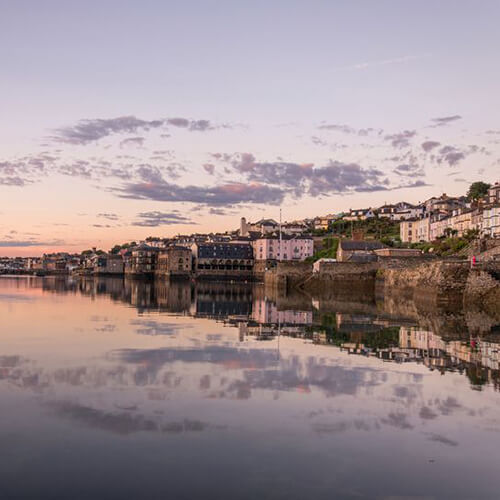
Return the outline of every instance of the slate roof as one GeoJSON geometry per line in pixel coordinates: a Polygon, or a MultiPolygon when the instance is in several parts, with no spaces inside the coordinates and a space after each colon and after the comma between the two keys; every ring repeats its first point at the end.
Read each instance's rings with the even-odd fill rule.
{"type": "Polygon", "coordinates": [[[367,241],[361,240],[363,241],[347,240],[340,240],[339,244],[343,250],[348,251],[371,251],[387,247],[379,241],[367,241]]]}
{"type": "Polygon", "coordinates": [[[223,259],[253,259],[253,250],[252,246],[248,244],[226,243],[204,243],[198,245],[198,258],[223,259]]]}

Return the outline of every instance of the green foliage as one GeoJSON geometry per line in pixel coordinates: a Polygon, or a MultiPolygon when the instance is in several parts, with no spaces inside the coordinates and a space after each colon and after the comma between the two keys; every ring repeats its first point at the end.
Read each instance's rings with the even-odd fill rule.
{"type": "Polygon", "coordinates": [[[113,247],[110,251],[111,254],[117,254],[123,249],[127,249],[133,247],[134,247],[137,245],[135,241],[133,241],[129,243],[125,243],[121,245],[118,244],[113,247]]]}
{"type": "MultiPolygon", "coordinates": [[[[362,343],[367,347],[373,349],[383,349],[396,346],[399,344],[399,327],[389,327],[378,331],[366,332],[362,337],[362,343]]],[[[336,330],[336,319],[334,314],[331,313],[322,315],[320,323],[321,323],[319,330],[325,333],[327,343],[337,346],[340,346],[344,343],[354,341],[350,332],[336,330]]]]}
{"type": "Polygon", "coordinates": [[[334,237],[328,237],[323,240],[323,249],[315,253],[313,256],[306,259],[306,262],[313,263],[322,258],[336,258],[336,255],[339,242],[339,239],[334,237]]]}
{"type": "Polygon", "coordinates": [[[335,237],[329,237],[323,239],[323,246],[325,249],[329,249],[336,253],[338,247],[339,241],[339,239],[335,237]]]}
{"type": "Polygon", "coordinates": [[[81,252],[82,257],[83,256],[87,256],[93,254],[101,255],[105,253],[103,250],[99,249],[95,250],[96,249],[88,249],[81,252]]]}
{"type": "Polygon", "coordinates": [[[367,239],[375,239],[379,240],[384,239],[389,242],[388,244],[393,244],[400,240],[400,234],[399,223],[386,218],[374,217],[366,220],[352,221],[353,222],[341,220],[335,221],[331,226],[331,234],[346,237],[351,237],[353,231],[362,231],[367,239]]]}
{"type": "Polygon", "coordinates": [[[350,228],[351,227],[350,222],[343,220],[335,220],[330,226],[330,227],[332,234],[334,234],[345,235],[350,228]]]}
{"type": "Polygon", "coordinates": [[[399,327],[389,327],[382,330],[367,334],[363,340],[364,346],[374,349],[385,349],[391,347],[398,346],[399,342],[399,327]]]}
{"type": "Polygon", "coordinates": [[[488,190],[492,185],[481,181],[478,181],[471,184],[467,193],[467,196],[470,201],[476,201],[483,197],[487,195],[488,190]]]}
{"type": "Polygon", "coordinates": [[[385,245],[398,248],[402,246],[401,237],[398,235],[394,236],[388,236],[382,237],[380,241],[385,245]]]}
{"type": "Polygon", "coordinates": [[[479,231],[478,229],[474,229],[472,230],[466,230],[463,236],[468,242],[470,242],[478,238],[479,236],[479,231]]]}
{"type": "Polygon", "coordinates": [[[456,255],[462,250],[469,245],[471,239],[470,235],[465,237],[448,237],[442,238],[434,242],[429,242],[415,243],[410,245],[410,248],[414,248],[422,250],[423,253],[431,253],[440,257],[447,257],[456,255]]]}
{"type": "Polygon", "coordinates": [[[481,387],[487,384],[488,381],[487,372],[478,366],[470,365],[466,369],[466,375],[474,389],[481,390],[481,387]]]}

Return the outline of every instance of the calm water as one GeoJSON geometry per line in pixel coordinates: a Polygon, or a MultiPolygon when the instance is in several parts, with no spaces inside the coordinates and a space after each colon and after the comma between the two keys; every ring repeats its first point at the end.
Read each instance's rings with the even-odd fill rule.
{"type": "Polygon", "coordinates": [[[310,300],[304,297],[268,298],[261,287],[206,284],[195,288],[188,284],[163,285],[110,279],[79,281],[49,278],[0,278],[0,498],[106,499],[111,498],[183,499],[204,498],[261,498],[500,499],[500,330],[500,321],[478,312],[423,311],[411,303],[388,301],[379,304],[369,297],[332,296],[310,300]]]}

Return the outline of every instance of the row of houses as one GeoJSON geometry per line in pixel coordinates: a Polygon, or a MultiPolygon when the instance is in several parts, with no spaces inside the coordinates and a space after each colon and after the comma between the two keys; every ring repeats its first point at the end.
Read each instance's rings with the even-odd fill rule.
{"type": "Polygon", "coordinates": [[[413,205],[406,202],[400,202],[393,204],[385,204],[377,208],[371,208],[351,209],[347,212],[343,212],[335,214],[330,214],[312,219],[312,227],[316,230],[329,230],[331,226],[334,222],[343,220],[347,222],[368,220],[372,218],[383,218],[394,221],[404,220],[419,217],[425,212],[425,204],[413,205]]]}
{"type": "Polygon", "coordinates": [[[185,276],[229,278],[252,278],[256,268],[263,269],[271,266],[280,261],[302,261],[314,254],[314,245],[312,237],[300,237],[296,236],[268,234],[256,239],[235,237],[232,241],[205,242],[171,246],[163,250],[143,243],[136,248],[123,252],[125,274],[134,275],[185,276]]]}
{"type": "MultiPolygon", "coordinates": [[[[411,222],[430,217],[437,221],[453,216],[457,218],[451,222],[454,229],[462,232],[471,227],[475,230],[480,222],[486,236],[497,237],[499,230],[498,222],[500,199],[500,184],[496,183],[489,191],[485,198],[479,202],[481,215],[475,214],[470,202],[465,196],[451,197],[444,194],[438,197],[432,197],[425,201],[416,205],[403,201],[393,204],[385,204],[376,208],[349,209],[349,211],[317,217],[311,221],[305,220],[304,222],[317,230],[329,230],[332,224],[337,221],[362,221],[374,218],[385,219],[397,222],[407,221],[411,222]],[[486,222],[482,223],[483,217],[486,222]]],[[[435,230],[440,233],[439,224],[435,230]]],[[[425,233],[426,229],[422,227],[420,231],[425,233]]],[[[442,230],[446,230],[446,223],[441,223],[445,226],[442,230]]],[[[406,228],[413,227],[407,224],[406,228]]]]}
{"type": "Polygon", "coordinates": [[[241,236],[258,237],[262,235],[274,233],[281,230],[282,234],[291,236],[308,234],[313,230],[329,230],[334,222],[342,220],[347,222],[356,221],[362,221],[374,218],[386,218],[394,221],[398,221],[418,217],[424,213],[425,209],[424,205],[415,205],[405,202],[401,202],[394,204],[386,204],[378,208],[371,208],[351,209],[347,212],[343,212],[321,216],[291,222],[279,223],[273,219],[262,219],[254,223],[247,222],[246,217],[241,219],[239,234],[241,236]]]}
{"type": "Polygon", "coordinates": [[[136,245],[123,248],[115,253],[107,253],[94,249],[81,255],[73,255],[62,253],[46,255],[38,259],[30,259],[26,266],[26,271],[43,274],[76,274],[101,276],[106,275],[126,275],[134,277],[214,277],[224,279],[251,278],[256,268],[265,269],[280,261],[302,261],[314,254],[314,243],[311,237],[284,235],[269,233],[256,238],[235,236],[231,239],[221,239],[217,241],[195,241],[191,238],[179,239],[173,244],[169,242],[168,246],[151,241],[144,241],[136,245]]]}
{"type": "Polygon", "coordinates": [[[483,238],[500,238],[500,184],[496,183],[489,190],[485,198],[472,205],[459,199],[448,198],[444,195],[440,198],[430,202],[428,206],[420,216],[411,218],[400,222],[400,236],[402,243],[431,242],[443,237],[450,236],[462,237],[473,232],[483,238]]]}

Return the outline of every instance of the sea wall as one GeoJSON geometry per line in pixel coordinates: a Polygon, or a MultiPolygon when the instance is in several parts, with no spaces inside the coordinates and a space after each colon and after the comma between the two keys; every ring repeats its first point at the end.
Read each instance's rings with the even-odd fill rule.
{"type": "Polygon", "coordinates": [[[376,278],[381,269],[405,269],[429,262],[429,258],[418,258],[412,257],[404,258],[382,257],[374,262],[322,262],[319,272],[313,272],[312,264],[301,262],[279,262],[275,268],[269,270],[264,273],[264,283],[268,286],[281,290],[290,290],[297,288],[311,294],[320,293],[327,291],[353,288],[358,289],[365,289],[373,292],[376,278]]]}
{"type": "Polygon", "coordinates": [[[464,295],[464,304],[468,307],[480,307],[494,314],[500,314],[500,262],[488,262],[470,270],[465,286],[464,295]]]}
{"type": "Polygon", "coordinates": [[[360,292],[367,297],[371,294],[381,297],[399,296],[432,306],[457,308],[466,304],[486,306],[491,310],[500,308],[500,262],[492,261],[478,264],[472,268],[469,261],[457,259],[441,259],[424,257],[418,258],[389,258],[379,258],[376,262],[363,263],[343,262],[327,262],[322,264],[320,272],[314,272],[311,264],[300,262],[283,262],[265,273],[264,281],[267,288],[283,293],[298,289],[312,296],[328,293],[337,299],[342,299],[342,293],[360,292]]]}
{"type": "Polygon", "coordinates": [[[279,262],[276,267],[265,272],[264,279],[265,285],[281,292],[285,292],[296,288],[299,283],[312,274],[312,264],[304,262],[279,262]]]}
{"type": "Polygon", "coordinates": [[[297,284],[298,288],[311,295],[334,293],[338,299],[342,299],[342,296],[356,294],[367,298],[374,295],[376,275],[379,266],[377,262],[360,263],[352,262],[329,262],[322,264],[320,272],[315,272],[310,274],[297,284]]]}
{"type": "Polygon", "coordinates": [[[377,274],[378,282],[376,291],[384,296],[389,296],[395,293],[417,301],[431,303],[437,305],[442,305],[461,302],[470,269],[470,265],[466,261],[450,260],[436,260],[409,266],[381,267],[377,274]]]}
{"type": "Polygon", "coordinates": [[[449,260],[439,260],[405,268],[381,268],[377,274],[377,291],[387,298],[394,294],[408,298],[421,303],[433,303],[440,306],[450,306],[455,305],[460,308],[464,307],[486,310],[491,313],[500,312],[500,262],[490,262],[480,263],[473,267],[467,261],[449,260]]]}
{"type": "Polygon", "coordinates": [[[407,257],[403,258],[389,257],[380,257],[374,262],[322,262],[318,272],[314,272],[305,277],[298,284],[299,288],[311,294],[329,292],[335,290],[338,295],[343,291],[353,291],[367,293],[373,293],[375,287],[376,279],[379,274],[381,269],[405,269],[416,266],[434,259],[426,257],[407,257]]]}

